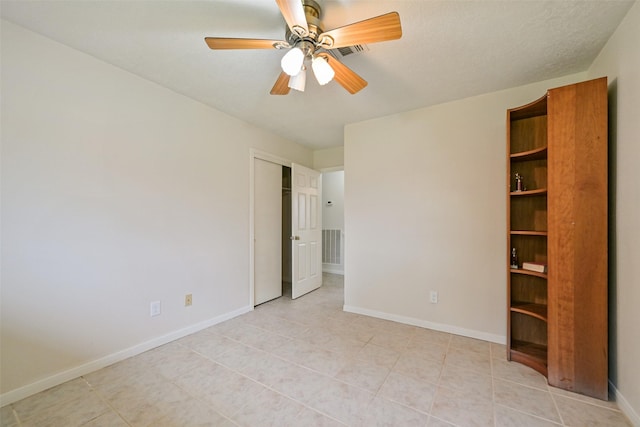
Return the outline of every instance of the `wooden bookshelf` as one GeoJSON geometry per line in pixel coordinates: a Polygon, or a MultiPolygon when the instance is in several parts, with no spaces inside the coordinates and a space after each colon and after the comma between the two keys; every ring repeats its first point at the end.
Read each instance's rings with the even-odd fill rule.
{"type": "Polygon", "coordinates": [[[507,283],[508,325],[507,358],[527,365],[547,376],[551,385],[603,399],[607,398],[607,123],[607,81],[603,78],[549,90],[541,99],[507,111],[507,283]],[[549,273],[540,273],[511,267],[511,252],[514,247],[518,255],[519,267],[525,262],[547,263],[549,273]],[[515,177],[516,173],[523,178],[517,187],[515,177]]]}

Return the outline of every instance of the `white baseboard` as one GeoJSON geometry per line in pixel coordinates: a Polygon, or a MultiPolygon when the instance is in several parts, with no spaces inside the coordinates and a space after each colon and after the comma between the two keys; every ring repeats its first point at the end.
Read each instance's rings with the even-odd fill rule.
{"type": "Polygon", "coordinates": [[[629,420],[634,427],[640,427],[640,416],[624,397],[611,381],[609,381],[610,394],[614,394],[613,395],[617,404],[620,409],[629,420]]]}
{"type": "Polygon", "coordinates": [[[349,312],[392,321],[396,322],[430,329],[482,340],[502,344],[506,344],[506,336],[492,334],[481,331],[473,330],[445,324],[436,323],[414,318],[408,317],[352,306],[344,305],[342,310],[349,312]]]}
{"type": "Polygon", "coordinates": [[[52,375],[46,378],[7,392],[0,395],[0,407],[4,406],[79,377],[160,346],[194,333],[243,314],[247,313],[253,309],[250,305],[241,308],[170,333],[141,343],[109,355],[100,358],[52,375]]]}
{"type": "Polygon", "coordinates": [[[322,271],[325,273],[329,273],[341,275],[344,275],[344,269],[341,267],[332,266],[328,265],[323,265],[322,271]]]}

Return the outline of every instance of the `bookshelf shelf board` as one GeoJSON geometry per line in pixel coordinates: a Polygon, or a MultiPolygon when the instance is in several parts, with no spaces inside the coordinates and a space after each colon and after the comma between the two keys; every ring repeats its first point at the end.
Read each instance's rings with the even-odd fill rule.
{"type": "Polygon", "coordinates": [[[510,159],[514,162],[518,162],[538,160],[543,160],[547,158],[547,148],[545,145],[544,147],[538,148],[532,150],[510,154],[510,159]]]}
{"type": "Polygon", "coordinates": [[[514,191],[510,192],[511,197],[512,196],[518,197],[535,196],[544,196],[548,193],[546,188],[542,188],[540,189],[521,191],[514,191]]]}
{"type": "Polygon", "coordinates": [[[542,304],[538,304],[523,302],[513,302],[511,307],[511,311],[520,313],[531,316],[547,322],[547,306],[542,304]]]}
{"type": "Polygon", "coordinates": [[[510,269],[510,272],[514,274],[521,274],[525,275],[534,276],[546,279],[548,277],[546,273],[541,273],[533,271],[521,269],[510,269]]]}
{"type": "Polygon", "coordinates": [[[532,236],[538,236],[545,237],[549,234],[548,233],[547,231],[542,231],[522,230],[511,230],[510,233],[511,235],[532,236]]]}

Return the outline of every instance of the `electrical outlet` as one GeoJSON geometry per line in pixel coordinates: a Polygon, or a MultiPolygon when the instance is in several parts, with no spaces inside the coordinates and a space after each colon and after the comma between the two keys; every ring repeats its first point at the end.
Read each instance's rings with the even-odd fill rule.
{"type": "Polygon", "coordinates": [[[159,316],[161,313],[161,302],[159,301],[154,301],[150,303],[150,316],[152,317],[159,316]]]}
{"type": "Polygon", "coordinates": [[[435,304],[439,303],[438,302],[438,293],[439,292],[431,290],[433,291],[430,291],[430,303],[435,304]]]}
{"type": "Polygon", "coordinates": [[[192,294],[189,294],[185,295],[185,306],[191,306],[192,304],[192,294]]]}

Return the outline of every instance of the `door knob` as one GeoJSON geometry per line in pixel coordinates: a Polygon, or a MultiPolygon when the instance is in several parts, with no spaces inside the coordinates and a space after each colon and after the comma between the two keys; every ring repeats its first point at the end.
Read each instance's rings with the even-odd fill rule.
{"type": "Polygon", "coordinates": [[[300,236],[290,236],[290,240],[300,240],[300,236]]]}

